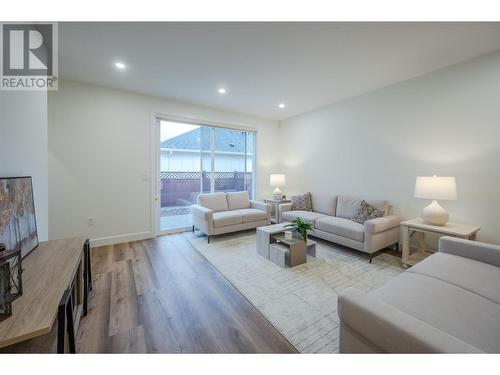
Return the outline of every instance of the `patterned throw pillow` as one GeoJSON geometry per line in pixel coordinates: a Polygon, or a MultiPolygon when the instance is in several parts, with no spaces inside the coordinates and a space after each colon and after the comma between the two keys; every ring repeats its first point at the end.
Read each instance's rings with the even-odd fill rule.
{"type": "Polygon", "coordinates": [[[364,200],[361,201],[360,208],[359,208],[357,213],[351,220],[358,223],[362,224],[366,221],[372,219],[384,216],[384,211],[377,208],[369,204],[364,200]]]}
{"type": "Polygon", "coordinates": [[[311,195],[310,193],[306,193],[306,194],[294,196],[291,197],[292,205],[292,210],[312,211],[312,204],[311,195]]]}

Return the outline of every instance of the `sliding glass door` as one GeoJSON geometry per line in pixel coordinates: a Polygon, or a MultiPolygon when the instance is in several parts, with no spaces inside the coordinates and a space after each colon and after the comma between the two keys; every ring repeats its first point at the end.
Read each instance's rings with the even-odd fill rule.
{"type": "Polygon", "coordinates": [[[219,192],[241,191],[248,190],[251,197],[253,180],[252,176],[253,142],[253,132],[239,131],[220,128],[213,129],[215,141],[214,164],[214,191],[219,192]]]}
{"type": "Polygon", "coordinates": [[[197,125],[159,120],[160,132],[160,160],[159,164],[160,188],[160,231],[164,233],[172,232],[190,228],[192,224],[190,206],[196,202],[197,196],[201,193],[238,191],[247,190],[252,198],[254,190],[254,164],[255,133],[251,132],[203,125],[197,125]]]}

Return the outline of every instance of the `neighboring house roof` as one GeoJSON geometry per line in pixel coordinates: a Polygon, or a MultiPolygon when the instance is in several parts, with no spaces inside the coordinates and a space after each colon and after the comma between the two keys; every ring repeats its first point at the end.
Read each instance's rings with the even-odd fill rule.
{"type": "MultiPolygon", "coordinates": [[[[198,150],[210,151],[210,128],[205,127],[201,127],[161,142],[161,148],[169,149],[198,150]]],[[[242,135],[243,131],[237,131],[219,128],[216,128],[215,132],[215,151],[222,152],[245,153],[245,137],[242,135]]],[[[252,153],[253,149],[253,136],[248,138],[248,153],[252,153]]]]}

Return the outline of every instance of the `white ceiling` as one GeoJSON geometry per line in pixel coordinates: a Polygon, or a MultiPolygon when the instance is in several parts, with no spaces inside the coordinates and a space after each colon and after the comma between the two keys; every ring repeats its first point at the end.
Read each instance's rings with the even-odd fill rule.
{"type": "Polygon", "coordinates": [[[496,50],[500,49],[500,23],[62,23],[59,28],[60,48],[60,76],[65,78],[164,97],[273,119],[283,119],[339,100],[358,95],[496,50]],[[119,59],[127,65],[127,71],[119,72],[112,64],[119,59]],[[224,97],[216,92],[220,85],[228,89],[224,97]],[[279,102],[287,103],[285,109],[278,109],[279,102]]]}

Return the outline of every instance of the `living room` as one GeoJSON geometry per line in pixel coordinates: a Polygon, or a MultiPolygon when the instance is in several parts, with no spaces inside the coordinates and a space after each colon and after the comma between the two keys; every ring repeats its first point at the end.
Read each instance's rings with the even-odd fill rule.
{"type": "MultiPolygon", "coordinates": [[[[117,18],[60,16],[57,21],[24,22],[13,7],[13,17],[2,21],[1,133],[0,192],[0,352],[3,356],[51,353],[107,354],[273,354],[278,367],[284,353],[329,354],[332,361],[344,354],[390,354],[445,354],[500,353],[500,173],[498,167],[500,156],[500,23],[490,17],[469,19],[458,16],[411,19],[404,15],[376,18],[359,15],[328,20],[316,18],[260,18],[243,19],[235,14],[198,22],[172,22],[180,19],[117,18]]],[[[201,21],[183,16],[182,21],[201,21]]]]}

